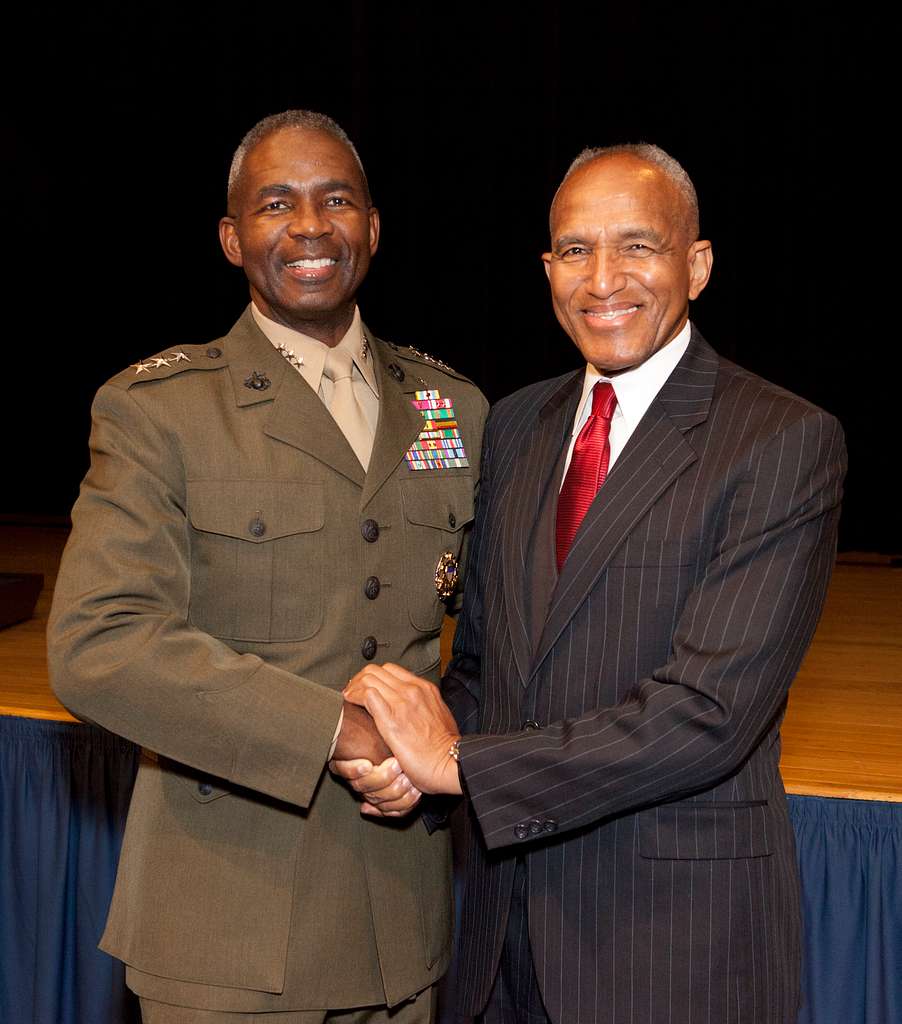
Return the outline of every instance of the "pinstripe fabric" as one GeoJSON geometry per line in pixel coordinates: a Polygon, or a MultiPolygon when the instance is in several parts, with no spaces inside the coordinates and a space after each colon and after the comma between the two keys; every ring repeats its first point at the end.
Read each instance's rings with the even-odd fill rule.
{"type": "Polygon", "coordinates": [[[527,596],[536,559],[530,545],[546,486],[572,423],[582,378],[579,373],[530,386],[495,406],[487,430],[480,502],[467,594],[446,684],[449,703],[472,732],[461,744],[462,770],[475,823],[469,856],[459,974],[463,1012],[477,1013],[488,998],[503,942],[516,855],[526,856],[531,938],[537,976],[549,1015],[557,1024],[711,1024],[793,1022],[798,1001],[799,919],[794,845],[779,771],[779,731],[788,689],[815,628],[831,571],[845,457],[841,428],[829,414],[719,358],[695,331],[690,347],[636,429],[581,526],[552,595],[541,638],[531,636],[527,596]],[[527,718],[543,727],[525,730],[527,718]]]}

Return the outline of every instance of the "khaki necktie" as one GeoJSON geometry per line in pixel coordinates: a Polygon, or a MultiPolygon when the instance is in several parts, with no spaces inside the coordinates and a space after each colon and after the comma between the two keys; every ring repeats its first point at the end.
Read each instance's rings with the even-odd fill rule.
{"type": "Polygon", "coordinates": [[[328,406],[330,413],[340,428],[364,469],[367,469],[372,449],[373,439],[370,428],[355,394],[352,381],[353,359],[350,353],[340,348],[330,348],[326,355],[323,375],[333,382],[333,391],[331,400],[328,406]]]}

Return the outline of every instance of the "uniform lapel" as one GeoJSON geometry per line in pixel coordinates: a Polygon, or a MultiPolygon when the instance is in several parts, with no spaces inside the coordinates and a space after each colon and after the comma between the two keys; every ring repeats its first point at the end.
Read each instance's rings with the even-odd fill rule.
{"type": "Polygon", "coordinates": [[[578,609],[586,599],[613,556],[637,523],[672,482],[696,460],[697,454],[684,433],[707,418],[716,380],[717,356],[693,328],[693,335],[686,353],[651,405],[619,457],[579,529],[560,575],[530,674],[534,674],[578,609]]]}
{"type": "Polygon", "coordinates": [[[248,308],[228,336],[230,354],[229,365],[237,405],[241,407],[268,401],[272,403],[270,415],[263,428],[266,435],[305,452],[362,487],[365,474],[351,447],[316,393],[276,350],[255,323],[248,308]],[[247,385],[255,373],[271,381],[268,387],[256,389],[247,385]]]}
{"type": "Polygon", "coordinates": [[[528,682],[533,653],[533,644],[525,589],[533,584],[527,577],[527,551],[545,491],[557,462],[561,447],[571,430],[581,390],[583,375],[581,371],[565,379],[541,408],[529,437],[529,443],[521,448],[511,474],[512,485],[505,506],[511,510],[503,531],[503,572],[505,599],[508,608],[514,654],[522,683],[528,682]]]}
{"type": "Polygon", "coordinates": [[[385,363],[385,352],[380,350],[382,344],[366,330],[378,382],[380,401],[380,410],[374,444],[361,501],[361,511],[391,476],[424,427],[423,415],[412,405],[411,396],[415,388],[413,384],[398,380],[389,372],[385,363]]]}

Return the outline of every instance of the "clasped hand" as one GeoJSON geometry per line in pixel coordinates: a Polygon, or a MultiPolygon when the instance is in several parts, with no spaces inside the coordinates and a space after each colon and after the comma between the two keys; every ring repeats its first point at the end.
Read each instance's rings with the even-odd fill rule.
{"type": "Polygon", "coordinates": [[[388,662],[385,666],[367,665],[354,676],[344,691],[345,701],[366,709],[383,739],[394,755],[377,764],[362,758],[342,760],[340,749],[330,765],[332,772],[345,779],[364,799],[361,809],[365,814],[397,817],[407,813],[419,802],[422,793],[461,793],[456,763],[449,753],[452,743],[459,738],[455,721],[434,684],[388,662]]]}

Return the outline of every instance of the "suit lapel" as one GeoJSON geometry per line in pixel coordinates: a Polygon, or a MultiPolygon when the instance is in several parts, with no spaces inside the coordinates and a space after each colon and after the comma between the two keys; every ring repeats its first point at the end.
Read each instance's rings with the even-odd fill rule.
{"type": "Polygon", "coordinates": [[[528,445],[521,448],[511,473],[512,485],[506,504],[511,513],[503,532],[503,570],[505,599],[510,612],[511,637],[516,662],[523,684],[529,680],[533,651],[533,642],[526,599],[526,588],[531,585],[527,577],[527,550],[549,479],[555,468],[561,447],[571,430],[581,390],[583,375],[581,371],[564,380],[539,411],[528,445]]]}
{"type": "Polygon", "coordinates": [[[530,673],[534,674],[573,616],[586,599],[613,556],[635,526],[672,482],[696,460],[697,454],[683,433],[707,419],[716,380],[717,356],[693,328],[693,335],[686,353],[650,406],[619,457],[581,525],[560,575],[530,673]]]}

